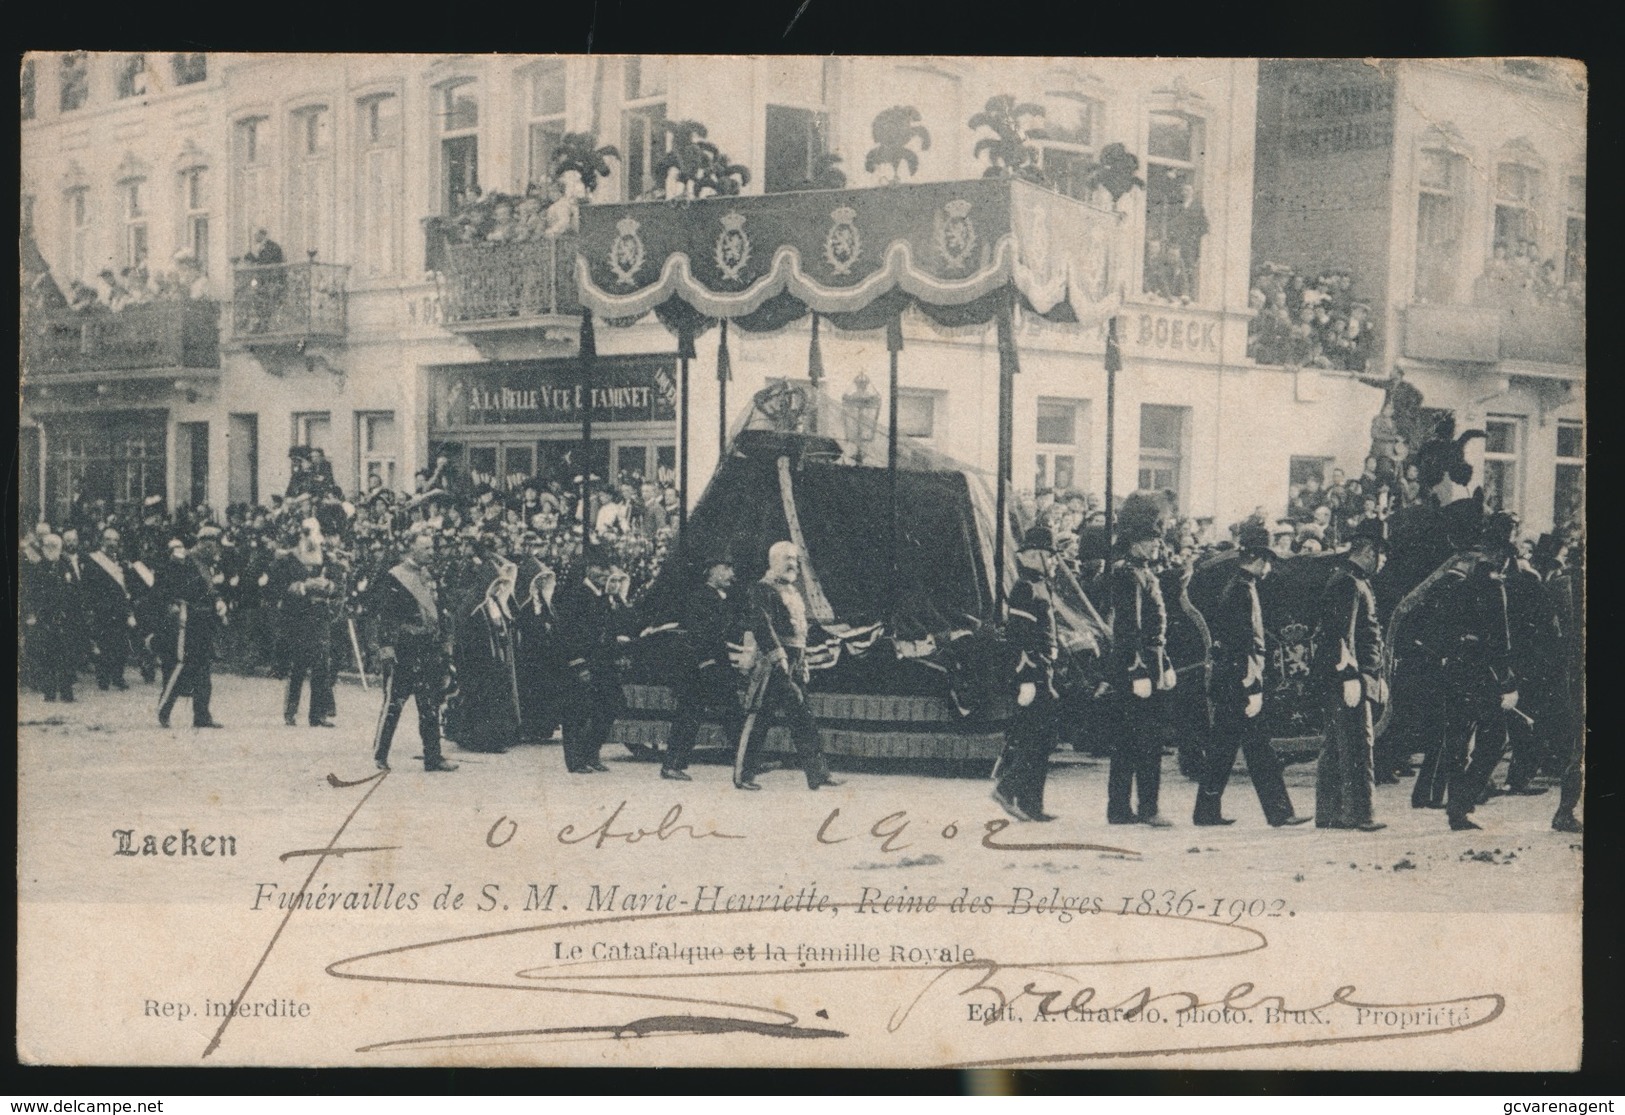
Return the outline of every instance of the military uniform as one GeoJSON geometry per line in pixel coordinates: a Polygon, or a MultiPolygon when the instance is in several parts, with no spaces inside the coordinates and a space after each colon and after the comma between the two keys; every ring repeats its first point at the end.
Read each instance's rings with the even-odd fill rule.
{"type": "Polygon", "coordinates": [[[763,579],[749,587],[748,620],[759,652],[769,658],[761,686],[753,686],[755,718],[746,744],[744,770],[750,772],[774,712],[785,720],[811,790],[830,782],[829,768],[822,752],[821,736],[807,703],[807,688],[810,678],[806,655],[808,627],[804,601],[794,583],[780,583],[763,579]]]}
{"type": "MultiPolygon", "coordinates": [[[[1043,807],[1050,755],[1056,740],[1056,716],[1059,698],[1053,683],[1059,647],[1053,604],[1049,584],[1040,571],[1021,564],[1009,598],[1006,637],[1016,663],[1013,676],[1016,704],[1009,726],[995,795],[997,801],[1013,803],[1018,813],[1035,820],[1048,819],[1043,807]],[[1033,686],[1033,698],[1024,705],[1019,701],[1026,685],[1033,686]]],[[[1023,544],[1023,549],[1053,549],[1049,528],[1034,527],[1023,544]]]]}
{"type": "Polygon", "coordinates": [[[392,651],[393,659],[384,654],[384,698],[374,738],[374,759],[379,767],[387,769],[393,736],[407,699],[415,702],[425,770],[452,769],[443,759],[440,742],[440,708],[446,693],[450,653],[448,633],[437,586],[428,571],[408,560],[393,567],[372,586],[371,608],[378,625],[378,640],[381,651],[392,651]]]}
{"type": "Polygon", "coordinates": [[[124,674],[130,651],[130,638],[136,627],[133,599],[137,577],[130,564],[97,551],[84,562],[82,584],[86,615],[94,651],[94,667],[98,687],[104,691],[110,688],[127,689],[124,674]]]}
{"type": "Polygon", "coordinates": [[[181,695],[191,697],[194,727],[218,727],[211,716],[212,668],[218,634],[223,623],[224,605],[218,590],[214,568],[202,554],[196,551],[189,555],[174,554],[155,574],[154,594],[159,626],[155,641],[163,682],[158,711],[159,724],[167,728],[173,707],[181,695]]]}
{"type": "Polygon", "coordinates": [[[1373,705],[1385,697],[1382,688],[1383,635],[1368,574],[1347,558],[1341,559],[1323,591],[1318,607],[1310,685],[1322,702],[1325,735],[1317,770],[1315,822],[1317,827],[1352,828],[1373,825],[1373,762],[1374,722],[1373,705]]]}
{"type": "Polygon", "coordinates": [[[340,588],[337,578],[329,576],[319,548],[302,553],[294,552],[279,559],[273,570],[272,582],[277,588],[282,636],[286,643],[289,669],[284,702],[284,720],[290,727],[295,724],[305,678],[309,676],[310,692],[308,723],[313,727],[331,727],[328,717],[334,704],[332,668],[332,615],[341,602],[337,599],[340,588]]]}
{"type": "Polygon", "coordinates": [[[1161,744],[1152,710],[1152,693],[1163,688],[1168,666],[1166,655],[1167,612],[1157,575],[1144,560],[1132,559],[1119,562],[1110,575],[1112,646],[1110,672],[1117,736],[1108,774],[1108,823],[1123,824],[1158,817],[1161,767],[1161,744]],[[1138,812],[1133,807],[1133,793],[1138,790],[1138,812]]]}
{"type": "Polygon", "coordinates": [[[702,717],[710,712],[720,720],[725,739],[732,743],[739,739],[744,719],[735,672],[730,665],[728,637],[738,622],[737,608],[728,590],[703,583],[690,593],[682,613],[684,663],[675,686],[676,713],[667,741],[662,772],[681,772],[687,768],[702,717]]]}
{"type": "Polygon", "coordinates": [[[1208,618],[1212,637],[1210,696],[1214,713],[1210,743],[1193,818],[1196,824],[1222,824],[1222,797],[1239,751],[1245,755],[1248,771],[1268,824],[1279,827],[1293,817],[1292,805],[1284,782],[1283,765],[1266,736],[1262,714],[1266,645],[1257,574],[1239,568],[1225,587],[1208,618]],[[1249,716],[1250,703],[1257,707],[1249,716]]]}

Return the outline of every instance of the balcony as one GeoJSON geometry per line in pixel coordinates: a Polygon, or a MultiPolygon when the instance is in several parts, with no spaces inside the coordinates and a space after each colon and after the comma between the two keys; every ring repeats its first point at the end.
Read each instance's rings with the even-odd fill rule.
{"type": "Polygon", "coordinates": [[[47,316],[25,345],[25,371],[28,378],[65,383],[163,377],[181,370],[219,370],[219,305],[210,300],[141,303],[116,311],[58,311],[47,316]]]}
{"type": "Polygon", "coordinates": [[[1561,305],[1532,303],[1510,308],[1457,305],[1412,304],[1404,310],[1403,355],[1415,359],[1491,364],[1504,360],[1580,367],[1584,362],[1584,318],[1581,310],[1561,305]]]}
{"type": "Polygon", "coordinates": [[[235,269],[232,323],[232,340],[250,347],[342,340],[346,332],[346,298],[348,266],[313,262],[305,263],[239,266],[235,269]]]}
{"type": "Polygon", "coordinates": [[[574,341],[582,309],[576,292],[575,269],[578,237],[571,232],[557,239],[538,239],[509,242],[449,242],[435,221],[426,227],[428,241],[426,257],[440,278],[443,325],[449,330],[465,336],[492,359],[503,358],[552,334],[560,343],[574,341]]]}

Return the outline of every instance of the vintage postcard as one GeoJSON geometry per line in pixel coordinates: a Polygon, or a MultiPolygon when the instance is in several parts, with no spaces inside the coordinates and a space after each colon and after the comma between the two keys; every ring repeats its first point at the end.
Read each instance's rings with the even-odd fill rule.
{"type": "Polygon", "coordinates": [[[1563,59],[1362,60],[32,53],[22,59],[18,1057],[52,1065],[1145,1067],[1574,1070],[1581,1054],[1587,73],[1563,59]]]}

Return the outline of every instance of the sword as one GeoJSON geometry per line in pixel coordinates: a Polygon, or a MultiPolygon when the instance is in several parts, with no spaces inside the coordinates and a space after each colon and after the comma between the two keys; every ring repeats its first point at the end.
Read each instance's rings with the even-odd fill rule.
{"type": "Polygon", "coordinates": [[[159,706],[160,711],[168,701],[177,683],[179,675],[185,665],[185,640],[188,618],[188,604],[184,600],[180,602],[179,620],[177,638],[177,662],[160,694],[159,706]]]}
{"type": "Polygon", "coordinates": [[[356,625],[353,616],[346,616],[346,624],[349,638],[364,691],[369,689],[362,651],[359,642],[356,625]]]}

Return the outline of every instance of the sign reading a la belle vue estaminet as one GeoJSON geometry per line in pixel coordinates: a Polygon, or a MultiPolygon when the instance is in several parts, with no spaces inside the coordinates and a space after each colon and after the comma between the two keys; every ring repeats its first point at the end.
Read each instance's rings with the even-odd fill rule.
{"type": "Polygon", "coordinates": [[[517,362],[445,367],[435,370],[435,421],[441,427],[501,425],[579,423],[590,401],[593,422],[674,421],[675,415],[676,376],[675,358],[667,356],[603,357],[593,362],[590,386],[583,383],[581,365],[575,360],[517,362]]]}

